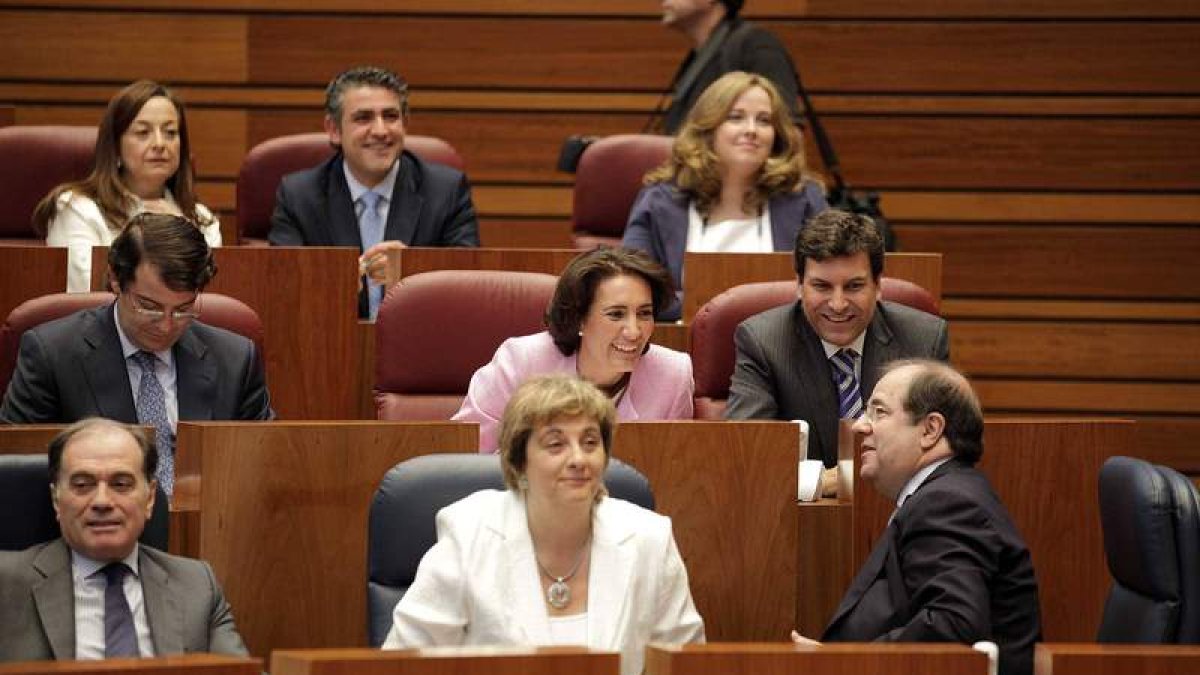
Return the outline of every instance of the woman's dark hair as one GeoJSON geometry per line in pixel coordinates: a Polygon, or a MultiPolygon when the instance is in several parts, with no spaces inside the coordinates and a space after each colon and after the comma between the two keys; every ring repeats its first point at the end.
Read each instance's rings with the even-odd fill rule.
{"type": "Polygon", "coordinates": [[[578,351],[581,341],[579,330],[594,300],[596,289],[601,282],[611,277],[627,275],[642,278],[650,288],[655,313],[660,312],[674,300],[674,284],[667,270],[643,252],[632,249],[602,247],[581,254],[572,260],[562,272],[545,317],[545,323],[554,342],[563,356],[569,356],[578,351]]]}

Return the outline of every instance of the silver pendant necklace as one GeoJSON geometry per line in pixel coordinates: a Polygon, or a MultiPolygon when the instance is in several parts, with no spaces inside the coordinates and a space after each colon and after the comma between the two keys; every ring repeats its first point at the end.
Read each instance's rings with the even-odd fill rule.
{"type": "Polygon", "coordinates": [[[541,563],[535,552],[535,561],[541,573],[553,581],[546,590],[546,599],[549,604],[556,609],[563,609],[570,605],[571,599],[571,590],[567,583],[575,576],[581,566],[590,543],[590,534],[582,548],[575,564],[568,574],[561,576],[557,576],[550,574],[541,563]]]}

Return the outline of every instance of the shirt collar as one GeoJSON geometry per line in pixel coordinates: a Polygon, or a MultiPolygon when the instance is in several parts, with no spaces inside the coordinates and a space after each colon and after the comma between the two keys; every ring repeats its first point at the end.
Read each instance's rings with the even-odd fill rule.
{"type": "MultiPolygon", "coordinates": [[[[123,331],[120,319],[120,307],[119,300],[113,303],[114,321],[122,349],[124,359],[128,360],[133,354],[143,350],[132,342],[123,331]]],[[[168,368],[173,367],[173,352],[170,348],[164,351],[153,352],[158,359],[168,366],[168,368]]]]}
{"type": "Polygon", "coordinates": [[[342,163],[343,171],[350,193],[352,203],[356,204],[363,194],[369,190],[376,192],[385,200],[390,200],[394,190],[402,154],[393,165],[382,181],[374,187],[365,186],[356,179],[344,159],[342,163]]]}
{"type": "Polygon", "coordinates": [[[896,508],[899,509],[908,498],[917,491],[917,490],[938,467],[939,467],[954,457],[950,456],[938,460],[924,467],[911,477],[897,496],[896,508]]]}
{"type": "Polygon", "coordinates": [[[849,345],[843,346],[835,345],[822,339],[821,340],[827,359],[832,358],[839,350],[848,348],[853,350],[860,358],[863,354],[863,350],[865,342],[865,335],[866,331],[864,329],[849,345]]]}
{"type": "Polygon", "coordinates": [[[138,561],[140,544],[135,542],[133,549],[126,557],[119,561],[101,561],[95,560],[71,548],[72,567],[74,573],[78,579],[87,579],[96,574],[103,568],[112,562],[123,562],[131,571],[136,579],[139,574],[138,561]]]}

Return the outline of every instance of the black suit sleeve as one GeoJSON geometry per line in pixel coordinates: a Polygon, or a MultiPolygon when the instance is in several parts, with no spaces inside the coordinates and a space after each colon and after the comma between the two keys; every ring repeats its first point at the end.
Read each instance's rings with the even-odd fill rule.
{"type": "Polygon", "coordinates": [[[241,392],[241,396],[238,407],[238,420],[267,421],[275,419],[275,413],[271,407],[270,396],[265,383],[263,364],[254,343],[250,341],[249,354],[243,374],[241,392]]]}
{"type": "Polygon", "coordinates": [[[895,549],[912,613],[909,622],[880,636],[879,640],[902,642],[945,641],[969,644],[991,638],[990,580],[998,573],[998,554],[1002,547],[995,528],[989,523],[990,515],[969,495],[954,491],[941,491],[913,503],[911,512],[904,515],[895,535],[895,549]]]}
{"type": "Polygon", "coordinates": [[[0,421],[11,424],[21,424],[63,422],[60,418],[60,401],[52,367],[46,356],[46,350],[36,330],[29,330],[23,334],[20,342],[18,359],[0,410],[0,421]]]}
{"type": "Polygon", "coordinates": [[[468,180],[465,175],[460,175],[442,230],[440,246],[478,247],[480,243],[477,219],[468,180]]]}
{"type": "Polygon", "coordinates": [[[271,217],[271,228],[268,235],[269,244],[276,246],[302,246],[306,244],[299,224],[299,220],[294,213],[294,204],[289,195],[288,180],[282,180],[277,190],[274,210],[271,217]]]}

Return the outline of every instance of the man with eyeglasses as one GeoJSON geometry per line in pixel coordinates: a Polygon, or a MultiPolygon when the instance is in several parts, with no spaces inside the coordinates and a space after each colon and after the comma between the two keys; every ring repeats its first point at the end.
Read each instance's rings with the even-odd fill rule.
{"type": "Polygon", "coordinates": [[[186,219],[174,215],[146,213],[134,217],[109,248],[109,284],[117,299],[110,305],[81,311],[26,331],[21,340],[17,364],[0,409],[0,421],[11,423],[67,423],[94,416],[156,427],[156,443],[161,459],[157,478],[169,495],[173,492],[175,427],[179,420],[270,420],[274,416],[259,354],[251,340],[197,320],[202,311],[201,291],[216,273],[211,251],[200,229],[186,219]]]}

